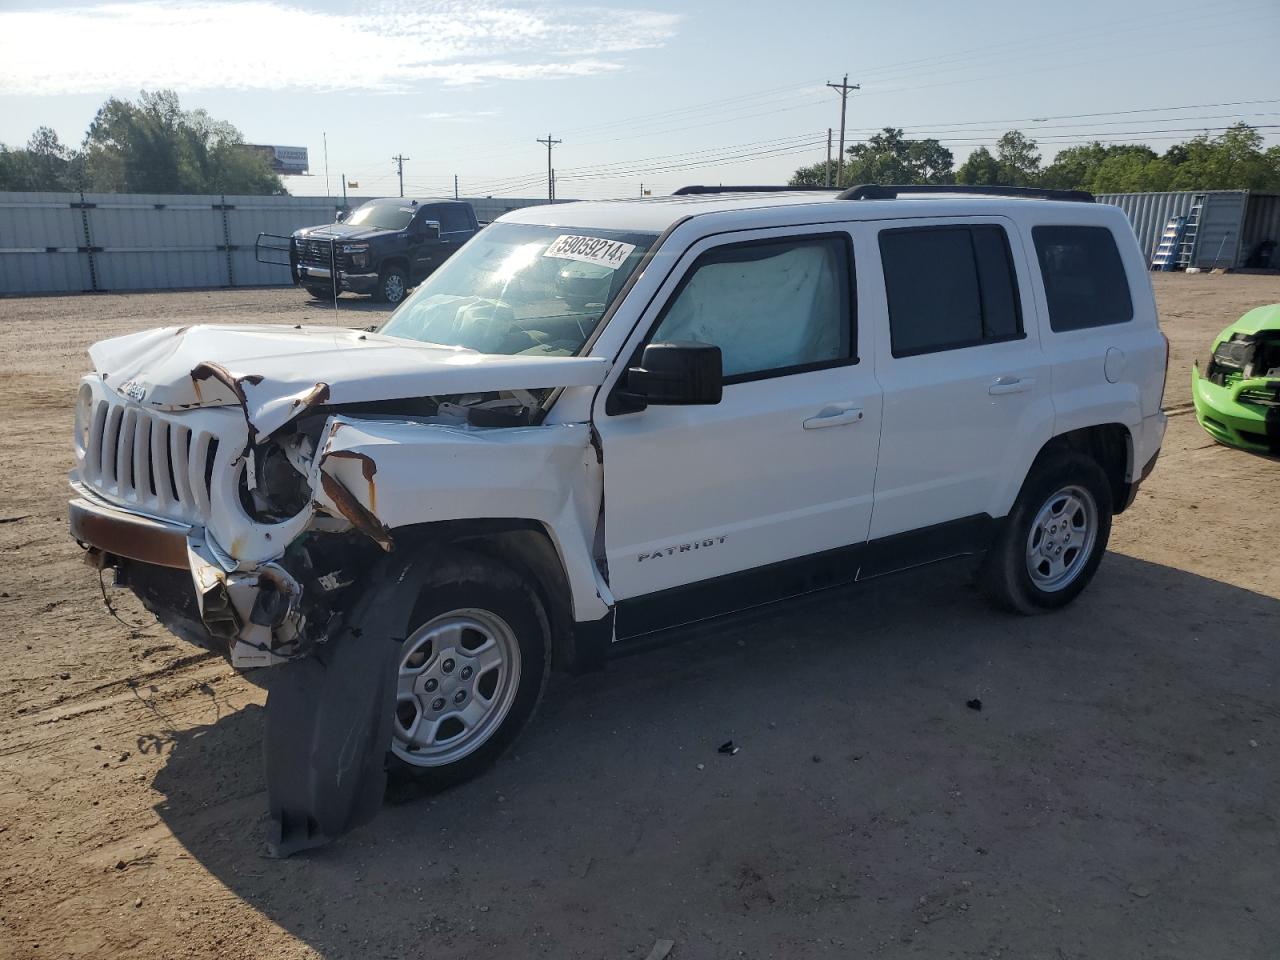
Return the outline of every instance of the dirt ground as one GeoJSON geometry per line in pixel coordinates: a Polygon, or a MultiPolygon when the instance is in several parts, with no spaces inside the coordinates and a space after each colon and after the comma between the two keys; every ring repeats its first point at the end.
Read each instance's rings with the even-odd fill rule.
{"type": "MultiPolygon", "coordinates": [[[[332,315],[292,289],[0,300],[0,464],[0,608],[7,624],[0,655],[0,957],[455,957],[644,958],[658,938],[674,939],[673,959],[737,957],[1278,958],[1280,938],[1280,463],[1215,445],[1190,416],[1189,367],[1218,330],[1251,306],[1280,301],[1280,277],[1157,275],[1154,280],[1173,354],[1166,404],[1173,415],[1160,464],[1131,511],[1117,520],[1109,554],[1093,586],[1069,610],[1031,620],[995,613],[971,593],[964,570],[934,568],[705,641],[628,658],[591,677],[554,679],[543,707],[513,753],[480,779],[433,799],[393,807],[337,845],[283,862],[264,858],[265,795],[260,769],[264,693],[156,627],[126,593],[112,592],[116,620],[64,528],[72,398],[91,341],[160,324],[325,321],[332,315]],[[730,737],[742,747],[735,757],[715,752],[730,737]]],[[[361,325],[380,309],[344,300],[341,321],[361,325]]]]}

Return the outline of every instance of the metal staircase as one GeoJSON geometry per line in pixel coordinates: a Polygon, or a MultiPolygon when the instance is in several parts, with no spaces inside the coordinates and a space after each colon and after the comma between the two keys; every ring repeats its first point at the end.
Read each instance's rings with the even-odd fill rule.
{"type": "Polygon", "coordinates": [[[1152,270],[1169,271],[1176,269],[1185,269],[1193,264],[1198,240],[1198,233],[1205,196],[1195,194],[1188,214],[1170,217],[1155,250],[1150,265],[1152,270]]]}

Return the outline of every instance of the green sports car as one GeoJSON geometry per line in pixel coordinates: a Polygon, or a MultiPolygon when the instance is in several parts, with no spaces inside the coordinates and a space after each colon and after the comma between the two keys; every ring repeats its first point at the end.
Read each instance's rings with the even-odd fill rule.
{"type": "Polygon", "coordinates": [[[1215,341],[1207,370],[1201,374],[1198,363],[1192,368],[1192,391],[1198,421],[1211,436],[1220,442],[1249,451],[1280,456],[1280,303],[1253,309],[1223,331],[1215,341]]]}

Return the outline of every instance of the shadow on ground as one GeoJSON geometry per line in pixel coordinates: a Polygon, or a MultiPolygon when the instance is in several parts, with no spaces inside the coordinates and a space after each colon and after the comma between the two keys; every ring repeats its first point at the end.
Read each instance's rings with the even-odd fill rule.
{"type": "Polygon", "coordinates": [[[488,775],[433,799],[385,808],[377,821],[326,849],[279,863],[262,858],[265,793],[246,795],[246,780],[259,777],[261,709],[244,710],[180,737],[157,781],[163,820],[192,854],[235,894],[326,957],[451,956],[643,957],[658,937],[676,940],[675,957],[806,956],[1257,957],[1280,942],[1280,911],[1273,890],[1280,845],[1275,799],[1280,792],[1279,601],[1179,571],[1112,554],[1089,591],[1067,611],[1031,619],[996,614],[974,596],[959,568],[920,572],[717,637],[617,661],[601,674],[555,682],[528,732],[488,775]],[[730,737],[742,748],[734,757],[716,751],[730,737]]]}

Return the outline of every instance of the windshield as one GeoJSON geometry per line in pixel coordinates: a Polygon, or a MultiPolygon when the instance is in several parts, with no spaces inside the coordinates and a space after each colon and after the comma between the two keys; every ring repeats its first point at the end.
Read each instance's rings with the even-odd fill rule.
{"type": "Polygon", "coordinates": [[[467,348],[490,354],[534,354],[565,356],[578,354],[610,304],[658,235],[654,234],[498,222],[487,227],[429,277],[389,319],[379,332],[409,339],[467,348]]]}
{"type": "Polygon", "coordinates": [[[345,224],[392,230],[401,230],[407,227],[417,209],[404,201],[380,200],[367,202],[355,210],[346,220],[345,224]]]}

